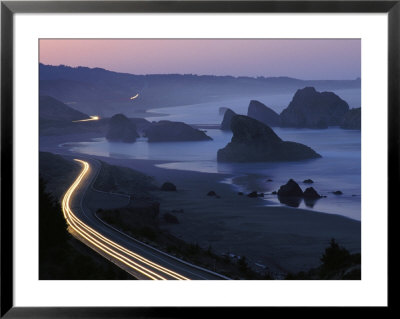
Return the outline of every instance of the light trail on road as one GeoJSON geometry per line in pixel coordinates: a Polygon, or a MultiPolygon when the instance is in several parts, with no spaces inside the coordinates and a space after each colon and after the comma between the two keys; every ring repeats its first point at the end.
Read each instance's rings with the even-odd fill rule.
{"type": "Polygon", "coordinates": [[[139,95],[139,93],[135,94],[137,95],[131,97],[130,100],[132,100],[136,99],[139,95]]]}
{"type": "Polygon", "coordinates": [[[76,190],[84,179],[87,178],[90,167],[89,163],[83,160],[75,159],[75,161],[79,162],[83,167],[82,171],[64,195],[62,202],[62,208],[64,216],[69,226],[80,236],[107,255],[117,260],[136,272],[141,274],[150,279],[157,280],[167,280],[166,276],[168,276],[178,280],[189,280],[189,279],[173,271],[155,263],[127,249],[104,236],[86,224],[75,215],[71,209],[70,204],[71,198],[76,190]]]}
{"type": "Polygon", "coordinates": [[[74,122],[82,122],[91,121],[95,121],[100,119],[99,116],[90,116],[90,118],[86,119],[71,121],[74,122]]]}

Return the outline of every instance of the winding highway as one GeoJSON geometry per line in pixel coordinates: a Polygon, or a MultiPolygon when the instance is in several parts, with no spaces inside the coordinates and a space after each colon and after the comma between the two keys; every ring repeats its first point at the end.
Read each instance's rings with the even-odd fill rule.
{"type": "MultiPolygon", "coordinates": [[[[92,186],[99,172],[101,165],[98,161],[86,159],[73,159],[82,166],[82,170],[65,194],[62,201],[62,208],[64,216],[69,226],[69,231],[77,238],[106,258],[138,279],[163,280],[214,280],[229,279],[229,278],[189,263],[167,254],[128,236],[99,219],[93,210],[84,202],[88,192],[99,192],[94,190],[92,186]]],[[[108,196],[124,196],[127,201],[126,195],[114,194],[100,192],[108,196]]]]}

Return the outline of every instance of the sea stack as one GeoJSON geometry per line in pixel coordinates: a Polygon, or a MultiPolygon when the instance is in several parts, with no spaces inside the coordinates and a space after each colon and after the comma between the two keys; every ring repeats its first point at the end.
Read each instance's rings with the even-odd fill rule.
{"type": "Polygon", "coordinates": [[[308,146],[294,142],[284,141],[276,135],[274,131],[268,126],[256,120],[246,116],[240,115],[235,115],[231,121],[231,127],[233,134],[231,141],[223,148],[218,150],[217,159],[220,162],[257,162],[280,161],[293,161],[317,158],[322,157],[308,146]]]}
{"type": "Polygon", "coordinates": [[[282,111],[280,115],[281,125],[283,127],[322,129],[327,128],[330,126],[340,126],[345,115],[349,110],[349,105],[337,95],[332,92],[317,92],[314,87],[306,87],[297,91],[294,96],[288,107],[282,111]]]}
{"type": "Polygon", "coordinates": [[[221,123],[220,129],[222,130],[229,131],[231,130],[231,122],[232,118],[237,114],[235,112],[228,108],[225,112],[224,115],[223,120],[221,123]]]}
{"type": "Polygon", "coordinates": [[[115,142],[126,142],[128,143],[135,142],[139,136],[136,130],[136,125],[130,121],[127,117],[122,114],[116,114],[110,119],[109,124],[109,128],[106,137],[107,140],[115,142]]]}
{"type": "Polygon", "coordinates": [[[340,127],[344,129],[357,130],[361,130],[361,107],[359,108],[350,109],[345,115],[341,123],[340,127]]]}
{"type": "Polygon", "coordinates": [[[280,117],[277,113],[267,106],[260,102],[255,100],[251,100],[249,105],[248,108],[247,116],[248,116],[261,122],[269,126],[274,127],[280,126],[280,117]]]}

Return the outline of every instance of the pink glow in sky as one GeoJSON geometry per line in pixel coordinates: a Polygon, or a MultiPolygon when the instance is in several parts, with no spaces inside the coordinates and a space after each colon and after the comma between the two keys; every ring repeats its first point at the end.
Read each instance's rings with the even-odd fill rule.
{"type": "Polygon", "coordinates": [[[249,76],[287,76],[302,79],[354,79],[361,76],[361,39],[222,39],[41,39],[40,44],[40,62],[46,64],[75,66],[98,67],[113,71],[136,74],[161,74],[178,73],[183,74],[249,76]]]}

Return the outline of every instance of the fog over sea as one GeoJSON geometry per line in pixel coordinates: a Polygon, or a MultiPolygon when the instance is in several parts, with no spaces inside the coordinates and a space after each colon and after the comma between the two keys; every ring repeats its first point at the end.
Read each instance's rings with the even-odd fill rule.
{"type": "MultiPolygon", "coordinates": [[[[357,220],[361,220],[361,132],[333,127],[322,130],[284,128],[273,128],[276,134],[284,140],[299,142],[309,146],[322,155],[322,158],[296,162],[262,163],[220,163],[216,161],[218,149],[223,148],[231,139],[233,133],[221,131],[217,129],[207,129],[205,133],[214,139],[210,141],[148,143],[144,137],[131,144],[108,142],[105,138],[95,139],[91,142],[72,143],[68,146],[72,151],[88,154],[121,158],[160,160],[168,162],[157,166],[168,169],[175,169],[217,173],[228,173],[234,176],[228,179],[221,178],[221,182],[231,184],[234,189],[246,193],[253,191],[265,192],[265,205],[281,205],[276,195],[270,195],[271,191],[276,191],[291,178],[298,182],[301,188],[314,187],[320,195],[328,196],[312,203],[301,200],[298,207],[326,213],[337,214],[357,220]],[[301,183],[306,179],[312,179],[315,183],[311,185],[301,183]],[[341,190],[343,195],[334,195],[333,191],[341,190]]],[[[151,111],[167,114],[167,116],[146,118],[151,121],[165,120],[180,121],[190,124],[219,124],[223,117],[219,112],[219,107],[228,107],[240,114],[246,114],[248,105],[251,99],[259,100],[279,113],[284,108],[290,103],[293,94],[284,94],[256,97],[246,97],[229,101],[155,109],[151,111]]],[[[351,108],[361,106],[360,89],[350,89],[333,91],[349,103],[351,108]]]]}

